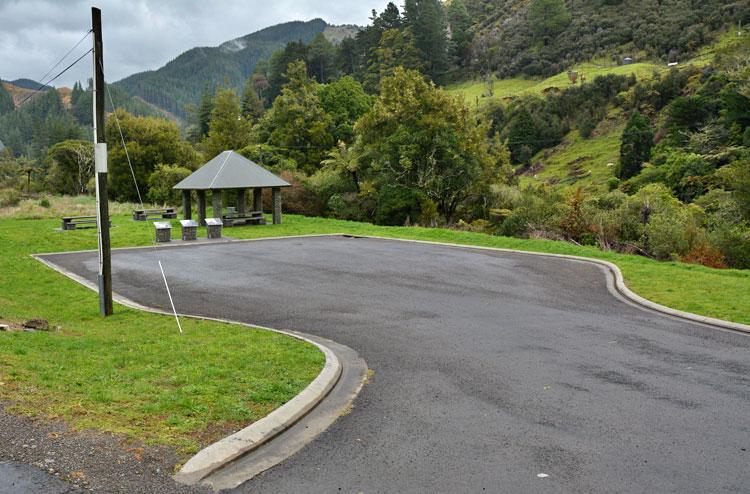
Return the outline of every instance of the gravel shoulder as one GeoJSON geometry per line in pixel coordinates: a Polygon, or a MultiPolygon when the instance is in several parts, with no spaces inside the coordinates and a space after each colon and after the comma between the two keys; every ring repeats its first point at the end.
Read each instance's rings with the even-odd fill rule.
{"type": "Polygon", "coordinates": [[[187,487],[176,483],[171,477],[173,469],[180,459],[171,449],[143,446],[117,435],[92,431],[77,432],[69,430],[63,422],[40,420],[10,414],[0,407],[0,494],[61,494],[91,492],[119,494],[151,493],[178,494],[204,494],[211,491],[205,488],[187,487]]]}

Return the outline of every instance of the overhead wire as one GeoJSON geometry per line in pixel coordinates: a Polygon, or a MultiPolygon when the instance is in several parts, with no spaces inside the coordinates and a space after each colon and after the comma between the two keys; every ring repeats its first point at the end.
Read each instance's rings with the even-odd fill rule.
{"type": "Polygon", "coordinates": [[[90,28],[84,35],[75,45],[71,48],[39,79],[40,83],[40,86],[24,99],[19,105],[19,107],[44,88],[49,86],[49,84],[58,78],[89,53],[93,52],[93,48],[85,53],[65,69],[50,80],[45,80],[47,76],[53,72],[93,31],[90,28]]]}

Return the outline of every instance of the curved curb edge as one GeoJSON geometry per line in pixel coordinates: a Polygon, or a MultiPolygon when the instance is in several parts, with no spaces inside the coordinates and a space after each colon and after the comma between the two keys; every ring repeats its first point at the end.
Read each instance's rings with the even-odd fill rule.
{"type": "Polygon", "coordinates": [[[726,330],[734,331],[750,335],[750,325],[704,316],[671,308],[651,301],[635,293],[626,286],[621,270],[617,265],[611,262],[599,259],[572,255],[536,252],[504,248],[480,246],[422,240],[405,239],[401,238],[364,235],[352,235],[356,237],[384,240],[392,240],[433,245],[438,245],[473,249],[558,258],[594,264],[604,268],[607,273],[613,278],[613,286],[607,285],[614,295],[620,295],[630,302],[644,308],[670,316],[726,330]]]}
{"type": "MultiPolygon", "coordinates": [[[[214,443],[201,450],[188,460],[173,478],[180,483],[191,485],[196,484],[209,475],[225,465],[270,440],[290,427],[314,408],[325,398],[338,382],[342,372],[342,363],[330,348],[299,333],[245,323],[232,320],[184,314],[179,314],[181,317],[239,325],[251,328],[256,328],[283,334],[304,341],[317,347],[324,355],[326,359],[324,366],[316,378],[295,397],[263,418],[237,432],[214,443]]],[[[98,290],[97,286],[88,280],[57,265],[35,254],[32,258],[94,291],[98,290]]],[[[113,294],[114,301],[129,308],[157,314],[172,316],[171,312],[145,306],[118,294],[113,294]]]]}

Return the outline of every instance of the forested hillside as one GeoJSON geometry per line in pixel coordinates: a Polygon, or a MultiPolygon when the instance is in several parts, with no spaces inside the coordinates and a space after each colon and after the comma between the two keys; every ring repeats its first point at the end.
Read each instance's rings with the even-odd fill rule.
{"type": "Polygon", "coordinates": [[[208,87],[213,91],[218,84],[227,84],[231,87],[239,89],[260,60],[269,58],[274,52],[293,41],[309,42],[318,34],[324,31],[327,25],[322,19],[316,19],[308,22],[297,21],[276,25],[234,40],[228,41],[217,47],[197,47],[183,53],[160,69],[134,74],[114,84],[132,96],[137,96],[150,103],[180,117],[185,117],[187,105],[197,104],[202,91],[208,87]]]}
{"type": "Polygon", "coordinates": [[[750,7],[745,0],[541,0],[524,1],[513,0],[464,0],[473,20],[472,67],[475,73],[495,72],[502,77],[521,74],[532,76],[547,76],[555,74],[577,62],[598,58],[607,63],[621,63],[625,57],[673,62],[685,61],[702,46],[715,41],[716,33],[730,25],[747,24],[750,20],[750,7]]]}

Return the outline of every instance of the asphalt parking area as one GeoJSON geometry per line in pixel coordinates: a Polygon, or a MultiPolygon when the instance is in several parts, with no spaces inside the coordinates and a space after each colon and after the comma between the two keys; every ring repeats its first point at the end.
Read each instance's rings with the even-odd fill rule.
{"type": "MultiPolygon", "coordinates": [[[[141,304],[163,308],[170,307],[156,259],[162,260],[178,312],[218,317],[323,336],[355,349],[375,373],[356,401],[353,410],[294,456],[238,488],[237,492],[620,492],[746,492],[750,483],[750,417],[750,337],[649,313],[622,302],[608,292],[603,270],[591,264],[544,257],[365,238],[311,237],[153,249],[117,250],[113,256],[114,291],[141,304]]],[[[47,259],[90,280],[96,279],[97,253],[50,255],[47,259]]]]}

